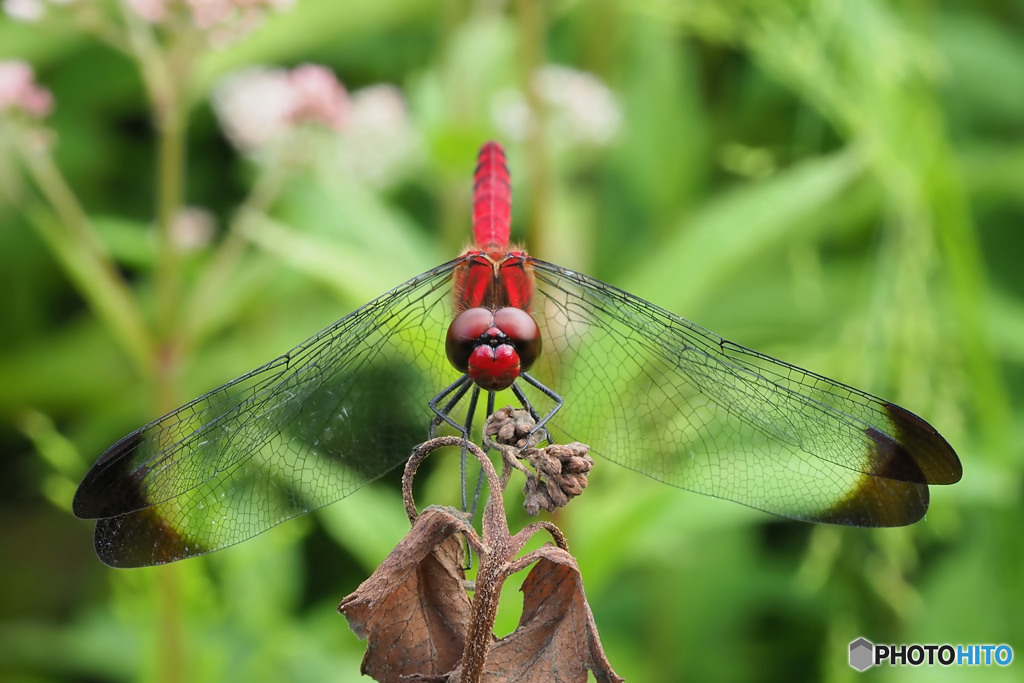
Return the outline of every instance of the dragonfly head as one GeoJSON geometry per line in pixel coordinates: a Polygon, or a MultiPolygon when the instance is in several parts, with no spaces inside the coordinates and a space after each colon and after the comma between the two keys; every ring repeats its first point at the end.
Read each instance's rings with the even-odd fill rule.
{"type": "Polygon", "coordinates": [[[541,351],[541,338],[538,325],[529,313],[519,308],[508,307],[493,311],[483,308],[471,308],[458,315],[448,328],[446,339],[446,353],[451,364],[458,370],[469,374],[475,383],[485,390],[496,391],[508,388],[519,375],[531,367],[541,351]]]}

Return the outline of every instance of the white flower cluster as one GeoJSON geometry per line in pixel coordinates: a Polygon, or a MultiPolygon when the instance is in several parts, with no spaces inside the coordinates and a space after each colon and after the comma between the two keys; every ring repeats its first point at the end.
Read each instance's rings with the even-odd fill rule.
{"type": "Polygon", "coordinates": [[[375,85],[350,94],[327,68],[315,65],[304,65],[293,69],[252,68],[227,76],[215,87],[212,99],[215,112],[227,137],[238,150],[257,160],[265,150],[288,143],[294,133],[308,125],[318,126],[334,132],[336,160],[368,184],[379,186],[387,184],[417,146],[415,133],[410,123],[405,100],[400,90],[390,85],[375,85]]]}
{"type": "Polygon", "coordinates": [[[287,10],[294,4],[294,0],[127,0],[130,7],[144,20],[153,24],[160,24],[167,21],[173,11],[185,11],[196,28],[204,34],[210,45],[217,47],[222,47],[236,41],[256,28],[263,22],[268,10],[287,10]]]}
{"type": "Polygon", "coordinates": [[[405,99],[399,88],[386,84],[378,84],[354,92],[352,96],[351,122],[347,131],[339,140],[339,162],[352,171],[354,175],[373,187],[383,187],[388,185],[418,151],[419,139],[410,121],[405,99]]]}
{"type": "Polygon", "coordinates": [[[128,4],[140,17],[152,23],[159,23],[165,21],[176,6],[180,6],[188,11],[197,28],[206,30],[228,22],[236,22],[247,23],[257,18],[261,18],[264,12],[269,9],[288,9],[294,4],[294,0],[128,0],[128,4]]]}
{"type": "MultiPolygon", "coordinates": [[[[0,4],[7,15],[16,20],[27,22],[32,22],[40,20],[45,16],[47,3],[42,0],[3,0],[0,4]]],[[[72,2],[75,0],[49,0],[50,4],[64,5],[72,2]]]]}
{"type": "MultiPolygon", "coordinates": [[[[552,137],[569,145],[601,146],[610,144],[622,126],[622,114],[618,103],[610,89],[592,74],[557,65],[544,65],[532,76],[530,84],[545,110],[544,116],[552,137]]],[[[525,140],[535,123],[524,94],[515,90],[505,90],[497,95],[491,106],[496,126],[510,139],[525,140]]]]}
{"type": "MultiPolygon", "coordinates": [[[[238,40],[261,25],[268,11],[290,9],[296,0],[125,0],[133,12],[143,20],[154,25],[168,24],[173,16],[186,16],[197,30],[203,34],[208,44],[215,47],[222,47],[238,40]]],[[[4,12],[13,19],[26,22],[38,21],[45,16],[48,4],[66,5],[79,0],[0,0],[4,12]]]]}
{"type": "Polygon", "coordinates": [[[323,66],[303,65],[293,70],[261,68],[254,68],[232,74],[221,81],[213,92],[213,107],[227,136],[234,146],[242,152],[253,153],[284,138],[293,128],[304,123],[317,123],[340,131],[347,122],[349,106],[348,94],[331,72],[323,66]]]}

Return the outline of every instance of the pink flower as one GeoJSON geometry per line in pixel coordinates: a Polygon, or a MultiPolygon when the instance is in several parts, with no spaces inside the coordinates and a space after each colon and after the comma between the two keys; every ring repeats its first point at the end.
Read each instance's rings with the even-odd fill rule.
{"type": "Polygon", "coordinates": [[[205,209],[193,206],[186,206],[179,210],[171,223],[170,230],[172,241],[181,253],[190,253],[199,251],[208,246],[212,239],[215,227],[215,219],[212,213],[205,209]]]}
{"type": "Polygon", "coordinates": [[[128,0],[128,4],[132,10],[146,21],[152,23],[158,23],[163,21],[167,17],[169,0],[128,0]]]}
{"type": "Polygon", "coordinates": [[[295,123],[310,122],[320,123],[339,131],[347,121],[349,109],[349,99],[346,91],[331,71],[325,67],[311,64],[304,64],[291,71],[289,77],[293,99],[290,115],[290,119],[295,123]]]}
{"type": "Polygon", "coordinates": [[[209,43],[215,46],[223,46],[237,40],[259,26],[268,10],[283,10],[289,8],[294,4],[294,0],[127,0],[130,7],[147,22],[157,25],[165,22],[172,11],[179,8],[188,13],[195,28],[204,33],[209,43]]]}
{"type": "Polygon", "coordinates": [[[420,141],[410,121],[404,97],[399,89],[389,85],[374,85],[350,95],[329,68],[305,63],[291,70],[256,68],[231,74],[215,86],[212,98],[213,107],[227,137],[238,150],[253,157],[274,162],[276,155],[262,156],[263,151],[282,152],[294,148],[310,150],[309,140],[298,134],[303,129],[317,127],[327,129],[335,135],[317,136],[312,140],[322,159],[331,159],[371,187],[384,187],[401,175],[415,159],[420,147],[420,141]]]}
{"type": "Polygon", "coordinates": [[[348,94],[333,73],[324,67],[313,65],[303,65],[291,71],[279,69],[251,69],[230,75],[218,84],[213,93],[213,105],[227,136],[238,149],[245,152],[254,152],[265,146],[281,139],[297,126],[316,123],[338,131],[347,124],[349,105],[348,94]]]}
{"type": "Polygon", "coordinates": [[[0,115],[9,110],[20,110],[34,118],[41,118],[47,115],[52,110],[53,100],[51,93],[34,82],[34,74],[32,68],[26,63],[22,61],[5,61],[0,63],[0,115]]]}

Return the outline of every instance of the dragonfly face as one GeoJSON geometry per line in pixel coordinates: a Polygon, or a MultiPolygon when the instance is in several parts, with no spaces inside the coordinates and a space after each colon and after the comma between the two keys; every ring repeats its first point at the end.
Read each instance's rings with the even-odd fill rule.
{"type": "Polygon", "coordinates": [[[73,501],[77,516],[97,519],[96,548],[101,560],[117,567],[158,564],[213,551],[244,540],[290,518],[338,500],[401,464],[440,418],[467,434],[470,420],[451,417],[465,396],[474,407],[478,391],[488,394],[488,407],[507,388],[515,401],[552,405],[543,418],[555,442],[587,442],[595,455],[674,486],[722,498],[797,520],[861,526],[895,526],[917,522],[929,507],[928,485],[955,483],[962,475],[961,465],[951,446],[925,420],[887,401],[733,343],[616,287],[532,257],[509,244],[510,191],[504,153],[495,142],[482,148],[475,176],[474,246],[459,257],[413,279],[356,310],[281,357],[136,430],[107,450],[84,478],[73,501]]]}
{"type": "Polygon", "coordinates": [[[446,348],[447,356],[453,367],[469,376],[477,386],[488,391],[498,391],[509,388],[521,373],[529,369],[540,353],[541,343],[539,327],[529,313],[518,308],[505,307],[494,311],[483,308],[471,308],[459,314],[449,328],[446,338],[446,348]]]}

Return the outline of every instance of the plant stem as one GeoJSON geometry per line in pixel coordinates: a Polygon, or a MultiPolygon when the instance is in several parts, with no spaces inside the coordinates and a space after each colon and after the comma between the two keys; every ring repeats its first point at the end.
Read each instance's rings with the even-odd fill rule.
{"type": "MultiPolygon", "coordinates": [[[[186,111],[184,100],[184,82],[187,71],[176,71],[164,61],[159,71],[164,77],[160,82],[150,83],[158,138],[157,183],[157,218],[159,234],[159,251],[156,269],[158,354],[156,358],[155,395],[158,414],[170,411],[179,401],[177,379],[180,360],[179,337],[179,316],[182,284],[180,253],[174,238],[174,222],[182,207],[185,165],[186,111]]],[[[180,587],[176,569],[169,572],[162,572],[160,577],[161,609],[161,668],[163,680],[172,683],[184,680],[185,649],[180,604],[180,587]]]]}
{"type": "Polygon", "coordinates": [[[174,240],[173,225],[183,203],[183,181],[185,158],[184,142],[185,138],[185,119],[183,108],[179,102],[181,92],[171,92],[166,101],[153,103],[157,108],[155,115],[159,141],[157,169],[158,178],[157,219],[159,230],[159,250],[156,274],[158,295],[158,332],[161,339],[167,342],[175,337],[175,329],[178,318],[181,285],[180,268],[180,253],[174,240]]]}
{"type": "Polygon", "coordinates": [[[473,599],[472,614],[466,636],[466,644],[463,654],[460,681],[464,683],[478,683],[482,679],[487,653],[490,648],[502,585],[506,577],[505,568],[507,564],[503,556],[497,557],[484,554],[478,571],[473,599]]]}
{"type": "Polygon", "coordinates": [[[211,261],[202,274],[201,279],[192,292],[185,313],[180,336],[183,353],[187,351],[200,341],[213,325],[210,301],[222,291],[244,252],[248,242],[243,226],[254,217],[263,217],[280,193],[285,184],[287,174],[281,172],[276,166],[262,172],[253,189],[234,213],[227,227],[226,232],[211,261]]]}
{"type": "Polygon", "coordinates": [[[27,217],[49,246],[81,294],[107,326],[143,375],[149,375],[152,369],[153,343],[136,300],[104,247],[91,222],[53,160],[48,146],[39,143],[37,130],[17,131],[14,136],[19,154],[35,184],[49,205],[49,212],[40,207],[26,210],[27,217]]]}
{"type": "MultiPolygon", "coordinates": [[[[167,46],[157,39],[154,30],[127,8],[122,9],[132,53],[137,62],[150,100],[158,140],[156,213],[159,233],[159,254],[155,272],[157,296],[156,336],[158,345],[154,358],[154,398],[158,414],[169,411],[179,402],[177,377],[180,361],[181,259],[173,234],[174,222],[182,207],[184,194],[185,148],[188,107],[187,88],[197,50],[190,27],[168,29],[167,46]]],[[[161,679],[170,683],[184,680],[187,669],[180,600],[180,588],[177,569],[161,572],[159,581],[161,634],[159,651],[161,679]]]]}
{"type": "Polygon", "coordinates": [[[528,179],[533,205],[532,215],[527,225],[527,241],[529,248],[543,254],[546,250],[538,241],[548,234],[550,191],[550,183],[547,171],[543,105],[534,86],[535,75],[544,62],[544,49],[545,29],[544,4],[536,0],[520,0],[518,4],[521,47],[519,52],[522,82],[531,122],[527,137],[528,179]]]}

